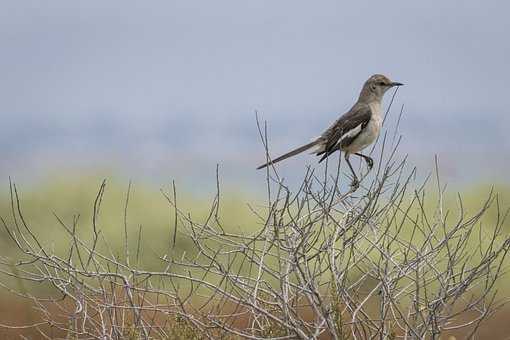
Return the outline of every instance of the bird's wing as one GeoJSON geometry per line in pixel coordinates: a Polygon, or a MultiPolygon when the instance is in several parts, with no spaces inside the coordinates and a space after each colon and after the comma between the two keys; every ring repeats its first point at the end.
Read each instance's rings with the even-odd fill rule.
{"type": "Polygon", "coordinates": [[[365,104],[357,103],[350,110],[335,121],[321,136],[321,138],[324,142],[324,148],[316,155],[323,155],[320,161],[324,159],[339,148],[339,142],[346,138],[354,139],[368,123],[371,118],[372,114],[370,107],[365,104]]]}

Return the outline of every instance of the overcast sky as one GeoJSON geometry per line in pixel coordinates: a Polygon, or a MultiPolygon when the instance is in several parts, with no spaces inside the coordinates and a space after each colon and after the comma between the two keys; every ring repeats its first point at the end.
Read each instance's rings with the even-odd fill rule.
{"type": "MultiPolygon", "coordinates": [[[[243,177],[257,176],[252,169],[264,158],[254,122],[255,109],[269,123],[274,152],[279,153],[317,135],[354,102],[364,80],[374,73],[382,73],[407,85],[398,92],[396,106],[405,105],[405,117],[400,131],[404,136],[404,149],[416,163],[427,166],[436,152],[445,159],[447,171],[453,177],[462,173],[466,167],[476,163],[477,173],[505,178],[510,164],[510,138],[505,130],[510,124],[509,99],[510,61],[510,6],[507,1],[274,1],[156,1],[144,2],[110,1],[0,1],[0,108],[1,176],[23,173],[27,176],[71,164],[82,167],[122,164],[129,177],[131,172],[148,176],[199,176],[204,169],[213,172],[216,163],[220,163],[227,173],[251,173],[243,177]],[[199,170],[188,172],[191,164],[199,164],[199,170]]],[[[289,162],[293,165],[315,162],[308,155],[289,162]]]]}

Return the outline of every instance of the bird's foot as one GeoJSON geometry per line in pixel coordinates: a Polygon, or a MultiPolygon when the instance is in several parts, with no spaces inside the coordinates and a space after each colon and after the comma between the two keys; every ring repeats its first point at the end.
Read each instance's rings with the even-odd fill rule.
{"type": "Polygon", "coordinates": [[[357,190],[358,189],[360,184],[358,179],[356,178],[354,178],[351,183],[351,191],[353,191],[353,192],[357,190]]]}
{"type": "Polygon", "coordinates": [[[368,157],[367,156],[366,161],[369,171],[370,170],[373,168],[374,163],[372,158],[368,157]]]}

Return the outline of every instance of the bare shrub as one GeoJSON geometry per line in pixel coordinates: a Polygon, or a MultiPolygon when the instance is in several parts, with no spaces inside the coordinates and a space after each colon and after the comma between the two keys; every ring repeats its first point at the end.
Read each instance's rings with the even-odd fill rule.
{"type": "MultiPolygon", "coordinates": [[[[22,281],[51,285],[60,295],[44,299],[28,291],[14,293],[27,297],[41,313],[41,322],[22,327],[36,327],[47,337],[47,326],[60,331],[59,336],[67,338],[121,339],[132,338],[196,339],[209,338],[238,339],[310,339],[324,337],[339,339],[416,339],[437,338],[446,330],[466,328],[473,337],[481,323],[505,301],[497,300],[495,282],[502,276],[510,238],[501,232],[506,213],[501,212],[498,196],[491,191],[475,214],[466,214],[459,194],[455,211],[446,210],[444,202],[445,186],[441,183],[437,163],[434,175],[418,182],[416,173],[396,151],[400,140],[395,136],[381,140],[378,165],[370,176],[365,176],[359,191],[341,191],[340,157],[333,168],[326,166],[320,174],[308,167],[300,185],[293,189],[285,185],[275,168],[269,168],[266,173],[267,203],[249,207],[260,223],[255,227],[235,229],[222,224],[220,181],[208,216],[204,221],[197,221],[178,207],[175,188],[162,192],[174,212],[171,244],[167,253],[159,256],[164,269],[152,272],[135,264],[142,234],[128,236],[126,218],[125,229],[118,234],[124,241],[122,253],[116,254],[101,233],[100,212],[106,181],[101,184],[93,204],[93,216],[88,235],[77,233],[78,217],[69,222],[56,215],[56,219],[69,238],[68,250],[62,255],[43,243],[25,218],[16,185],[11,184],[12,222],[1,220],[6,233],[21,253],[20,258],[2,258],[2,273],[22,281]],[[484,225],[480,222],[492,206],[498,218],[494,225],[484,225]],[[194,245],[188,252],[176,251],[175,242],[184,238],[194,245]]],[[[124,215],[128,214],[130,191],[128,187],[124,215]]],[[[266,134],[261,132],[267,149],[266,134]]]]}

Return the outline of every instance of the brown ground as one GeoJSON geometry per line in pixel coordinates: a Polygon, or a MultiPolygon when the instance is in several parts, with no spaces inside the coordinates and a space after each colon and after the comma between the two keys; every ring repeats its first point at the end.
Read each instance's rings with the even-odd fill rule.
{"type": "MultiPolygon", "coordinates": [[[[0,297],[0,324],[15,326],[20,326],[32,324],[38,321],[38,314],[27,300],[13,296],[4,296],[0,297]]],[[[505,340],[510,340],[510,307],[500,311],[494,316],[482,324],[477,334],[476,339],[505,340]]],[[[0,326],[0,339],[20,339],[22,335],[30,339],[39,339],[43,337],[34,328],[22,329],[7,329],[0,326]]],[[[442,335],[440,339],[465,339],[467,332],[463,331],[448,332],[442,335]]],[[[51,332],[48,334],[54,337],[61,337],[66,335],[63,332],[56,330],[51,331],[49,325],[42,325],[41,328],[51,332]]]]}

